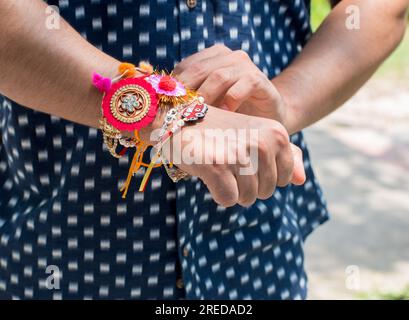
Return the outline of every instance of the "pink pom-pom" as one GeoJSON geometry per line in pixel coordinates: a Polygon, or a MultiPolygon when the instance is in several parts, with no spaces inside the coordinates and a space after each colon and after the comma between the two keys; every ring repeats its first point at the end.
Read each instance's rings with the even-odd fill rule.
{"type": "Polygon", "coordinates": [[[93,75],[92,82],[95,87],[102,92],[106,93],[110,90],[111,86],[111,79],[102,77],[102,76],[97,73],[94,72],[93,75]]]}

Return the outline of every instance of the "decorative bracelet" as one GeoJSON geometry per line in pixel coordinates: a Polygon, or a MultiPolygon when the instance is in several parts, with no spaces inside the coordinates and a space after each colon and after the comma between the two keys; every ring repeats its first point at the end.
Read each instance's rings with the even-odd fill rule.
{"type": "Polygon", "coordinates": [[[144,191],[152,169],[163,165],[170,178],[176,182],[188,175],[165,159],[161,151],[164,144],[171,139],[174,133],[187,123],[192,123],[204,117],[207,110],[207,106],[203,98],[198,96],[196,92],[187,88],[170,74],[163,72],[154,71],[153,67],[148,62],[140,62],[138,66],[128,63],[120,63],[117,76],[111,80],[94,72],[92,82],[103,94],[102,105],[102,118],[99,123],[103,134],[103,141],[111,155],[117,158],[121,157],[131,148],[136,148],[127,178],[121,189],[123,198],[125,198],[133,175],[142,167],[147,167],[139,191],[144,191]],[[143,156],[149,144],[141,140],[139,136],[139,130],[148,126],[161,110],[168,110],[158,137],[158,141],[154,148],[156,153],[149,164],[143,162],[143,156]],[[121,134],[125,131],[133,133],[133,137],[125,137],[121,134]],[[118,146],[123,146],[122,150],[117,152],[118,146]]]}
{"type": "MultiPolygon", "coordinates": [[[[165,143],[169,141],[173,137],[175,133],[186,125],[193,123],[205,117],[208,107],[204,102],[204,98],[200,96],[196,96],[191,101],[186,104],[183,104],[169,110],[166,115],[157,139],[157,144],[153,147],[156,152],[147,170],[148,175],[151,169],[159,157],[168,175],[172,181],[175,183],[190,176],[187,173],[180,169],[172,163],[167,160],[162,153],[162,149],[165,143]]],[[[147,181],[147,177],[146,174],[141,184],[139,191],[143,191],[147,181]]]]}

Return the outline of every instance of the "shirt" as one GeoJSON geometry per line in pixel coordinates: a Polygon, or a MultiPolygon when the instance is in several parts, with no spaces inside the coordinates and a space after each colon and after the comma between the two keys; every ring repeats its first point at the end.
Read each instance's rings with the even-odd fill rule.
{"type": "MultiPolygon", "coordinates": [[[[291,136],[292,142],[302,148],[307,179],[304,185],[279,188],[269,200],[259,200],[249,208],[238,207],[224,208],[217,205],[202,182],[196,178],[173,184],[162,169],[155,170],[145,192],[140,194],[137,189],[143,173],[138,174],[126,199],[122,200],[119,188],[125,179],[130,161],[129,155],[118,160],[111,157],[103,145],[101,134],[98,130],[71,123],[62,119],[25,108],[1,96],[0,127],[2,141],[0,148],[0,297],[20,299],[158,299],[293,299],[306,297],[306,277],[303,266],[303,242],[309,233],[328,218],[325,202],[311,166],[309,154],[302,133],[291,136]],[[50,275],[55,286],[50,288],[50,275]]],[[[309,1],[253,0],[205,0],[189,1],[189,7],[184,0],[119,0],[49,0],[48,4],[58,6],[60,13],[83,37],[102,50],[118,59],[136,63],[141,59],[148,60],[155,66],[169,70],[180,60],[216,43],[222,43],[234,50],[242,49],[247,52],[254,63],[271,78],[279,74],[301,50],[311,34],[309,22],[309,1]]]]}

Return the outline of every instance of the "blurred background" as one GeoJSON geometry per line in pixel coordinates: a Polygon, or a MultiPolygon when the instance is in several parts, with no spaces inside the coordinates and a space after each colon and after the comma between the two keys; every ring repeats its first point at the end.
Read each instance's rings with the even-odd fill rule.
{"type": "MultiPolygon", "coordinates": [[[[409,299],[409,31],[400,46],[359,93],[340,109],[306,131],[316,173],[320,181],[329,204],[332,219],[312,234],[306,244],[306,265],[309,276],[310,299],[409,299]]],[[[330,8],[326,0],[312,0],[312,19],[315,30],[329,12],[330,8]]]]}

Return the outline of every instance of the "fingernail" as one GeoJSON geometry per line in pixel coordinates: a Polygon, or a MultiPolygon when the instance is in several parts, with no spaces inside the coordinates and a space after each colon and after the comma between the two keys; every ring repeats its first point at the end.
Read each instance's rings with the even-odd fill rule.
{"type": "Polygon", "coordinates": [[[230,110],[227,105],[223,104],[222,106],[221,104],[221,109],[228,111],[230,111],[230,110]]]}

